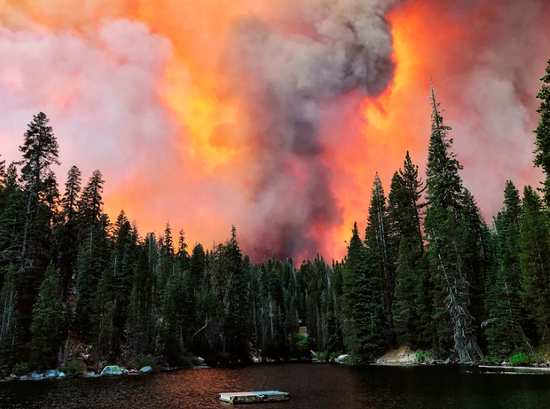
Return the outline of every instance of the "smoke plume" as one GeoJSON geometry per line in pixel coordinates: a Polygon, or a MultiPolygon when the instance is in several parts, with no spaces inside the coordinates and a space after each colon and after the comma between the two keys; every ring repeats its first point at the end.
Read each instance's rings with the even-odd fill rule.
{"type": "Polygon", "coordinates": [[[33,114],[45,111],[60,143],[61,167],[56,171],[61,187],[70,166],[79,165],[86,180],[95,168],[104,172],[106,210],[113,220],[122,208],[143,233],[162,230],[168,220],[174,230],[184,228],[190,246],[198,240],[207,246],[225,239],[236,224],[243,250],[258,260],[275,252],[278,257],[314,257],[318,251],[327,258],[343,257],[354,220],[364,229],[373,175],[378,170],[387,194],[392,174],[402,165],[407,149],[423,172],[430,129],[429,82],[432,75],[447,125],[453,126],[454,150],[464,167],[464,184],[473,192],[487,220],[500,208],[505,179],[512,179],[519,188],[527,183],[537,186],[542,174],[532,166],[533,132],[538,119],[536,94],[550,53],[550,2],[543,0],[462,1],[440,0],[247,0],[213,1],[89,0],[78,5],[69,0],[0,0],[0,153],[5,160],[19,160],[18,146],[33,114]]]}
{"type": "Polygon", "coordinates": [[[357,88],[363,95],[375,98],[386,89],[393,79],[394,63],[391,59],[393,50],[390,26],[384,17],[392,1],[334,0],[323,3],[325,8],[316,10],[315,36],[282,35],[254,16],[245,16],[237,19],[229,34],[224,58],[227,92],[237,99],[245,117],[250,121],[245,143],[252,147],[257,156],[249,164],[251,173],[249,197],[255,250],[268,255],[274,251],[280,258],[295,255],[314,255],[316,251],[322,251],[323,239],[315,234],[333,230],[343,223],[342,211],[331,189],[331,173],[325,163],[325,146],[320,137],[321,118],[324,104],[357,88]]]}

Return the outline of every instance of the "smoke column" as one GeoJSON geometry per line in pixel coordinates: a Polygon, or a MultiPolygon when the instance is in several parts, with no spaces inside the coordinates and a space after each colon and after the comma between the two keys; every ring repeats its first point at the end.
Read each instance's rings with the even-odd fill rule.
{"type": "Polygon", "coordinates": [[[223,62],[226,73],[228,93],[237,99],[249,126],[245,142],[256,154],[250,165],[251,170],[249,199],[254,220],[252,229],[257,251],[269,255],[271,250],[281,257],[296,255],[314,255],[316,251],[327,251],[322,246],[323,232],[330,231],[342,224],[342,212],[331,190],[331,175],[324,161],[325,147],[320,138],[321,117],[323,113],[323,104],[356,88],[365,96],[376,97],[391,83],[395,66],[391,58],[393,51],[389,23],[383,18],[391,1],[335,0],[323,3],[323,7],[310,7],[316,14],[311,19],[315,31],[312,36],[297,35],[285,36],[278,33],[254,16],[245,16],[236,20],[229,34],[223,62]]]}
{"type": "Polygon", "coordinates": [[[142,231],[162,231],[167,220],[174,230],[184,228],[189,244],[199,241],[208,246],[227,237],[234,223],[245,251],[257,260],[275,253],[277,257],[312,258],[317,251],[328,258],[342,258],[353,221],[364,225],[374,173],[379,171],[387,193],[392,174],[402,163],[407,149],[423,171],[430,128],[427,96],[432,75],[447,123],[453,127],[454,149],[465,168],[462,174],[488,219],[501,207],[504,181],[511,178],[518,187],[541,180],[540,172],[532,168],[533,133],[537,120],[535,96],[550,52],[550,4],[545,0],[462,1],[411,0],[398,2],[369,0],[263,0],[201,1],[90,0],[77,7],[69,0],[0,0],[0,153],[3,159],[16,160],[26,125],[39,110],[47,113],[60,143],[61,167],[56,172],[61,186],[71,165],[81,166],[85,180],[95,168],[102,171],[106,179],[105,203],[112,220],[122,208],[142,231]]]}

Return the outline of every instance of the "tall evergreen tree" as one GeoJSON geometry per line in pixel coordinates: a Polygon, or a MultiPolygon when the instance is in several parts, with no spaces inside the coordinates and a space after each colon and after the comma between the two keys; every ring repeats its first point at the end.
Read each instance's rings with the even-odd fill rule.
{"type": "Polygon", "coordinates": [[[536,146],[534,164],[542,169],[546,175],[546,179],[543,183],[543,196],[546,206],[550,208],[550,59],[546,68],[546,73],[540,80],[544,83],[536,97],[542,101],[537,111],[540,115],[539,123],[535,131],[536,137],[535,144],[536,146]]]}
{"type": "Polygon", "coordinates": [[[60,281],[52,263],[50,263],[46,271],[45,277],[41,285],[37,302],[33,310],[33,317],[30,329],[32,337],[30,342],[31,356],[31,361],[38,366],[44,367],[52,364],[55,360],[59,350],[62,346],[64,341],[62,328],[63,310],[61,302],[61,294],[60,281]]]}
{"type": "Polygon", "coordinates": [[[511,181],[507,181],[504,192],[504,202],[502,211],[496,216],[494,224],[494,239],[498,264],[494,278],[487,277],[487,288],[485,296],[485,306],[487,313],[487,319],[484,323],[486,338],[487,336],[489,357],[496,360],[506,359],[517,352],[532,352],[530,344],[521,326],[523,315],[519,296],[522,277],[520,262],[520,245],[519,240],[521,212],[521,200],[518,191],[511,181]]]}
{"type": "Polygon", "coordinates": [[[548,336],[550,321],[550,295],[548,271],[550,271],[550,237],[540,198],[530,186],[526,186],[524,190],[522,223],[520,233],[520,245],[521,249],[520,260],[523,277],[521,294],[524,307],[529,317],[534,321],[540,339],[545,340],[548,336]]]}
{"type": "Polygon", "coordinates": [[[77,166],[72,166],[68,173],[67,181],[65,185],[65,192],[61,201],[61,215],[62,221],[56,230],[56,238],[58,250],[58,263],[62,282],[63,292],[63,299],[67,299],[69,295],[69,288],[75,272],[78,252],[78,230],[77,219],[78,209],[77,205],[81,188],[81,173],[77,166]]]}
{"type": "Polygon", "coordinates": [[[154,304],[155,298],[155,277],[153,268],[154,264],[154,256],[152,253],[155,246],[155,239],[153,234],[150,233],[141,249],[137,263],[133,281],[133,285],[128,307],[128,312],[127,329],[129,345],[133,353],[137,355],[152,352],[154,347],[153,342],[156,331],[155,318],[156,313],[154,304]]]}
{"type": "Polygon", "coordinates": [[[77,332],[84,340],[93,341],[92,331],[94,302],[98,285],[102,272],[108,267],[109,261],[109,240],[108,233],[109,221],[107,215],[103,215],[98,223],[87,228],[87,236],[82,237],[77,260],[77,274],[76,285],[77,301],[75,311],[75,328],[77,332]]]}
{"type": "Polygon", "coordinates": [[[32,307],[36,298],[40,284],[43,280],[45,269],[52,256],[51,223],[52,211],[55,207],[52,202],[52,188],[55,184],[51,170],[51,165],[58,164],[58,144],[48,118],[41,112],[34,116],[25,133],[23,144],[18,148],[22,154],[22,160],[18,163],[21,167],[21,175],[24,203],[21,232],[14,237],[18,240],[12,242],[12,247],[17,249],[17,258],[18,270],[21,276],[18,300],[19,304],[18,309],[21,315],[21,322],[27,333],[32,319],[32,307]]]}
{"type": "Polygon", "coordinates": [[[388,219],[388,214],[384,190],[378,174],[376,173],[371,194],[371,199],[365,237],[365,243],[369,251],[372,264],[373,272],[379,276],[382,287],[382,297],[379,301],[384,306],[385,314],[385,329],[380,328],[386,333],[381,336],[388,337],[393,324],[392,315],[392,308],[395,279],[395,261],[397,249],[393,248],[390,241],[390,225],[388,219]]]}
{"type": "Polygon", "coordinates": [[[431,322],[429,308],[425,300],[428,290],[429,284],[426,279],[426,272],[421,262],[424,251],[421,222],[421,211],[424,206],[420,201],[424,190],[423,184],[418,175],[418,167],[413,164],[408,152],[407,152],[403,168],[394,174],[389,197],[389,218],[391,229],[391,237],[392,246],[399,249],[397,258],[394,300],[393,308],[395,332],[399,343],[425,347],[426,341],[426,327],[430,327],[431,322]]]}
{"type": "Polygon", "coordinates": [[[372,358],[388,347],[387,331],[384,306],[382,302],[383,296],[383,285],[382,280],[377,269],[373,268],[368,249],[363,244],[358,234],[357,225],[355,223],[349,246],[344,268],[343,277],[342,310],[344,318],[344,342],[350,354],[368,359],[372,358]]]}
{"type": "Polygon", "coordinates": [[[0,365],[9,364],[14,364],[16,359],[21,357],[20,350],[22,349],[21,328],[17,306],[17,286],[17,277],[16,268],[12,262],[7,270],[0,293],[0,365]]]}
{"type": "Polygon", "coordinates": [[[428,204],[426,212],[425,227],[430,249],[433,280],[437,294],[435,296],[436,302],[434,314],[438,323],[438,332],[442,342],[449,333],[460,361],[469,362],[481,355],[477,342],[473,318],[470,311],[469,285],[463,259],[464,249],[460,234],[465,230],[463,212],[463,188],[459,172],[462,168],[455,156],[450,150],[453,141],[447,137],[451,128],[445,125],[432,87],[430,100],[432,107],[432,129],[428,153],[427,176],[427,198],[428,204]]]}
{"type": "Polygon", "coordinates": [[[31,247],[31,236],[33,224],[37,212],[40,199],[45,190],[47,177],[50,175],[50,166],[53,164],[59,164],[58,157],[58,143],[53,131],[52,127],[48,125],[49,120],[44,113],[41,112],[34,116],[25,133],[23,145],[19,148],[23,156],[19,164],[22,165],[21,172],[21,176],[26,194],[26,205],[24,229],[21,246],[19,267],[22,271],[28,266],[32,259],[29,259],[29,247],[31,247]]]}

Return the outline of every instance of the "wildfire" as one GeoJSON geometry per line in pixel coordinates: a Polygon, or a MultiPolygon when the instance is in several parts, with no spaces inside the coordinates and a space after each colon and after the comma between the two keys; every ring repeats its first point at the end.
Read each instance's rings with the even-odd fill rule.
{"type": "MultiPolygon", "coordinates": [[[[317,40],[314,20],[319,6],[339,2],[248,0],[128,1],[89,1],[80,7],[67,0],[0,0],[0,58],[2,39],[9,39],[32,62],[0,68],[0,96],[15,107],[9,117],[28,122],[30,112],[42,110],[53,115],[52,125],[60,137],[62,163],[83,165],[85,173],[100,167],[106,180],[105,206],[112,219],[123,208],[131,219],[136,219],[142,233],[149,230],[161,231],[168,219],[175,230],[182,226],[190,239],[207,243],[227,237],[231,225],[244,226],[243,235],[253,236],[258,229],[269,229],[265,223],[288,216],[284,211],[267,210],[260,200],[290,203],[314,182],[307,163],[299,154],[270,165],[285,166],[285,177],[295,180],[288,190],[278,189],[279,198],[254,190],[259,185],[272,182],[258,177],[270,158],[255,138],[277,138],[264,134],[269,127],[251,130],[250,106],[244,106],[243,100],[227,92],[223,58],[231,30],[238,18],[253,15],[283,37],[295,36],[300,47],[317,40]],[[95,86],[84,83],[88,77],[103,80],[124,66],[130,66],[121,79],[139,72],[134,81],[112,91],[105,84],[102,94],[92,97],[93,106],[113,104],[110,120],[101,110],[83,122],[87,127],[99,125],[108,132],[97,136],[98,148],[107,147],[105,162],[126,158],[119,167],[101,164],[100,155],[88,152],[94,137],[85,140],[76,132],[89,105],[81,105],[95,86]],[[33,71],[22,76],[21,69],[37,63],[26,50],[32,32],[38,47],[54,44],[42,63],[51,89],[33,97],[33,71]],[[131,42],[112,47],[117,35],[106,36],[101,28],[120,19],[127,23],[123,28],[140,33],[133,50],[131,42]],[[80,67],[78,61],[68,62],[67,45],[87,57],[80,67]],[[134,127],[118,125],[116,121],[136,121],[134,127]],[[264,212],[264,219],[252,220],[252,212],[264,212]],[[86,66],[100,60],[105,62],[89,71],[86,66]],[[138,90],[152,88],[153,97],[138,90]],[[131,159],[135,149],[142,155],[131,159]],[[166,47],[161,52],[150,47],[166,47]],[[128,116],[119,118],[119,110],[128,116]]],[[[379,171],[387,196],[392,174],[401,166],[407,150],[423,171],[429,134],[430,107],[426,100],[432,75],[436,86],[445,95],[458,94],[477,63],[467,49],[486,33],[485,26],[498,18],[497,5],[480,6],[472,17],[481,29],[473,30],[451,11],[446,1],[420,0],[401,3],[386,16],[391,24],[396,70],[391,84],[378,98],[365,98],[355,89],[321,103],[319,139],[323,166],[330,170],[326,179],[330,199],[335,201],[335,214],[328,223],[322,210],[314,207],[310,232],[294,239],[298,244],[302,238],[313,241],[326,258],[342,258],[355,220],[364,228],[374,174],[379,171]]],[[[22,133],[6,127],[6,118],[0,117],[0,153],[9,160],[11,146],[17,146],[22,133]]],[[[470,114],[465,104],[446,99],[444,107],[464,117],[470,114]]],[[[534,179],[528,158],[513,172],[534,179]]],[[[544,15],[534,0],[525,9],[544,15]]],[[[295,256],[313,257],[309,250],[297,248],[295,256]]],[[[247,251],[270,243],[256,243],[249,239],[247,251]]],[[[516,128],[530,129],[531,117],[516,128]]],[[[242,84],[242,89],[252,87],[252,78],[242,84]]],[[[491,30],[494,36],[505,36],[497,29],[491,30]]],[[[506,10],[514,8],[513,2],[506,2],[506,10]]],[[[304,204],[294,203],[293,211],[304,204]]],[[[521,81],[512,78],[513,87],[521,81]]],[[[298,77],[307,83],[309,76],[298,77]]],[[[495,51],[485,59],[494,59],[495,51]]]]}

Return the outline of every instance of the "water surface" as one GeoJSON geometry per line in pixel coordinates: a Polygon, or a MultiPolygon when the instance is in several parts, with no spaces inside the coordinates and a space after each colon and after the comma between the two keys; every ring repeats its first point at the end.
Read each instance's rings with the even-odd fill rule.
{"type": "Polygon", "coordinates": [[[376,409],[510,408],[537,409],[550,407],[550,375],[508,375],[468,373],[469,369],[457,367],[380,367],[376,366],[354,367],[332,364],[267,364],[182,371],[150,375],[34,382],[33,381],[0,383],[0,408],[160,408],[164,409],[181,408],[228,408],[232,406],[218,401],[218,392],[262,390],[279,390],[291,393],[290,402],[245,405],[246,409],[256,407],[270,409],[286,408],[317,409],[325,408],[376,409]]]}

